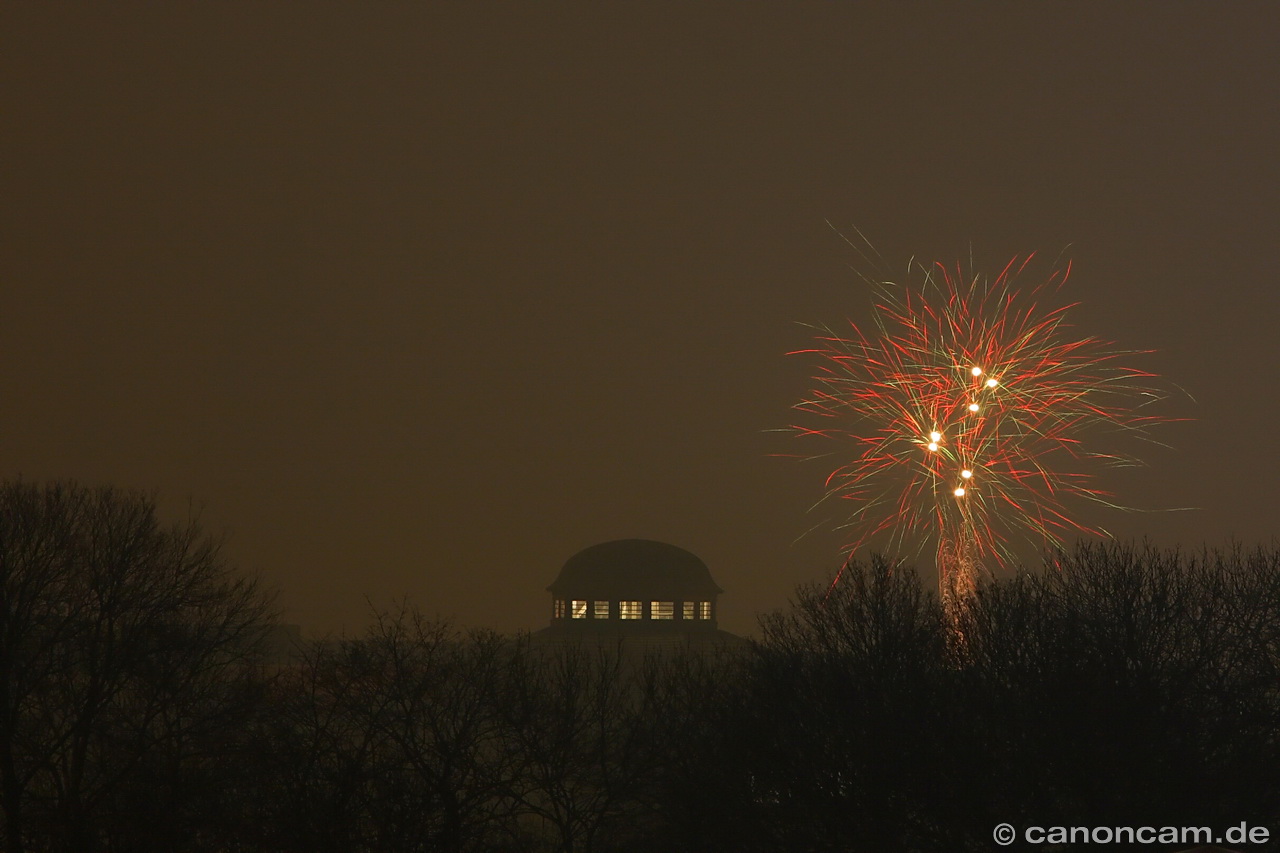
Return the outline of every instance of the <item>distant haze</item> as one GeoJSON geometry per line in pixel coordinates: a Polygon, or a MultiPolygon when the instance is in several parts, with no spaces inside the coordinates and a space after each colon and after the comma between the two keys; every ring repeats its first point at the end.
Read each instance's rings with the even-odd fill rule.
{"type": "Polygon", "coordinates": [[[895,270],[909,259],[968,259],[994,272],[1015,253],[1068,251],[1076,266],[1062,298],[1083,303],[1069,315],[1079,330],[1157,353],[1142,362],[1188,391],[1149,466],[1107,480],[1124,504],[1147,508],[1195,506],[1198,511],[1090,517],[1123,537],[1190,544],[1271,540],[1280,511],[1275,370],[1280,361],[1276,236],[1280,231],[1280,10],[1270,4],[989,5],[847,4],[122,4],[9,4],[0,15],[0,414],[0,472],[156,489],[175,517],[194,502],[240,564],[280,588],[287,619],[315,632],[363,629],[368,608],[407,594],[422,610],[505,631],[545,626],[551,614],[546,586],[577,550],[610,539],[652,538],[698,554],[721,587],[720,627],[750,634],[757,612],[783,606],[797,584],[825,578],[839,566],[841,535],[810,513],[828,469],[773,457],[803,451],[784,433],[812,365],[783,353],[806,346],[805,323],[865,322],[871,301],[836,230],[862,229],[895,270]]]}

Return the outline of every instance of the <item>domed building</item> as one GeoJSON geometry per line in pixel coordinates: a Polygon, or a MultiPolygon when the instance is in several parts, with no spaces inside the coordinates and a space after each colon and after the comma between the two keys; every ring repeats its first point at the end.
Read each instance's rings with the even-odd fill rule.
{"type": "Polygon", "coordinates": [[[630,539],[607,542],[586,548],[570,558],[547,590],[551,593],[551,626],[537,633],[547,639],[636,637],[648,640],[740,642],[740,638],[718,629],[718,596],[724,591],[715,583],[706,564],[692,553],[673,545],[645,539],[630,539]]]}

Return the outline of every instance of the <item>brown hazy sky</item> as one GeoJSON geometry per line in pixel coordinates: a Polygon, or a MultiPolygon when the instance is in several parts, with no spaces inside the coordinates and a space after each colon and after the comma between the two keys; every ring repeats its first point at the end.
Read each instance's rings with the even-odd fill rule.
{"type": "Polygon", "coordinates": [[[866,318],[869,296],[848,265],[856,260],[829,227],[860,226],[891,262],[974,255],[988,266],[1019,252],[1072,250],[1076,326],[1131,347],[1159,350],[1147,363],[1196,397],[1173,412],[1196,420],[1163,431],[1174,447],[1111,484],[1134,506],[1202,506],[1199,512],[1090,518],[1125,535],[1190,544],[1269,540],[1277,531],[1280,473],[1276,452],[1280,228],[1280,10],[1268,3],[794,3],[4,4],[0,15],[0,473],[154,488],[174,513],[193,498],[211,529],[229,531],[231,555],[281,589],[288,618],[316,631],[361,628],[368,607],[407,593],[422,608],[502,630],[542,626],[550,615],[545,586],[574,551],[614,537],[656,537],[700,554],[724,589],[722,627],[747,633],[757,612],[783,604],[796,583],[822,578],[838,565],[839,535],[820,531],[800,542],[825,471],[769,456],[797,450],[783,434],[809,368],[782,354],[807,342],[797,323],[866,318]]]}

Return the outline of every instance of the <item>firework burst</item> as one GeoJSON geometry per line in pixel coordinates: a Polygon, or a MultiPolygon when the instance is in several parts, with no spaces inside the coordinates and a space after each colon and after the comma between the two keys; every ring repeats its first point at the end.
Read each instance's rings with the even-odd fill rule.
{"type": "Polygon", "coordinates": [[[844,335],[820,328],[813,348],[797,351],[820,361],[813,392],[795,408],[819,418],[813,426],[792,426],[793,432],[834,440],[839,465],[827,476],[825,500],[841,500],[848,511],[840,513],[850,554],[875,539],[897,554],[936,548],[942,600],[952,614],[971,596],[981,572],[1013,561],[1017,544],[1029,542],[1041,548],[1061,545],[1066,535],[1107,533],[1078,520],[1074,508],[1084,501],[1118,506],[1094,481],[1099,468],[1137,464],[1133,456],[1102,450],[1118,432],[1146,438],[1148,428],[1165,419],[1147,412],[1146,406],[1164,396],[1152,385],[1153,374],[1125,363],[1140,352],[1120,350],[1096,338],[1075,336],[1064,320],[1070,305],[1052,305],[1070,272],[1069,261],[1029,284],[1030,257],[1013,259],[992,279],[961,267],[912,265],[904,283],[874,282],[874,326],[863,330],[852,324],[844,335]]]}

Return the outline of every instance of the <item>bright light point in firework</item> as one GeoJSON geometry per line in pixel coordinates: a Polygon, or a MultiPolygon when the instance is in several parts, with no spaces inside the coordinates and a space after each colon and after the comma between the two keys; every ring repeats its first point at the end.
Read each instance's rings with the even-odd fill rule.
{"type": "Polygon", "coordinates": [[[966,469],[961,471],[961,476],[965,479],[970,479],[973,475],[973,471],[966,469]]]}
{"type": "Polygon", "coordinates": [[[978,412],[980,407],[976,402],[969,404],[968,409],[971,412],[978,412]]]}
{"type": "Polygon", "coordinates": [[[940,442],[942,438],[942,434],[937,431],[932,431],[930,434],[930,438],[931,442],[940,442]]]}
{"type": "Polygon", "coordinates": [[[980,377],[984,371],[979,367],[975,366],[971,368],[971,374],[975,377],[980,377]]]}
{"type": "Polygon", "coordinates": [[[927,450],[935,452],[940,448],[937,442],[931,442],[927,446],[927,450]]]}
{"type": "Polygon", "coordinates": [[[999,384],[997,380],[993,378],[987,380],[986,385],[989,388],[995,388],[999,384]]]}
{"type": "Polygon", "coordinates": [[[966,489],[963,487],[957,487],[954,492],[956,497],[964,497],[966,493],[966,489]]]}

